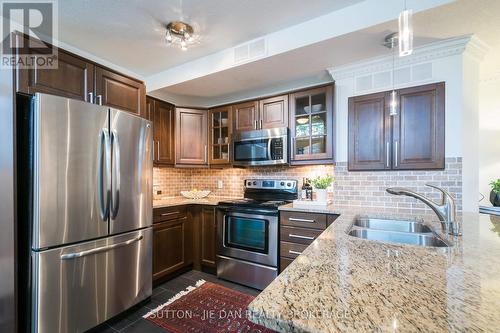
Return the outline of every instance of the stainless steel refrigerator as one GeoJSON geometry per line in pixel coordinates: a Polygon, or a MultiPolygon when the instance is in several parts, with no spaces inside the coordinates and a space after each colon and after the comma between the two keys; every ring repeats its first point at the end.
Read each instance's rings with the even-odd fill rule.
{"type": "Polygon", "coordinates": [[[67,332],[82,332],[103,322],[150,296],[152,289],[152,126],[149,121],[125,112],[107,107],[45,94],[37,94],[33,96],[18,96],[18,134],[19,224],[18,233],[20,248],[18,246],[19,285],[26,290],[20,305],[30,323],[25,329],[42,333],[67,332]]]}

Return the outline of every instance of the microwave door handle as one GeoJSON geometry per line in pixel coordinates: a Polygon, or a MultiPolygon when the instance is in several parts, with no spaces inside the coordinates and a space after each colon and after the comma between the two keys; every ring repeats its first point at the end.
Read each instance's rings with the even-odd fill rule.
{"type": "Polygon", "coordinates": [[[268,161],[271,161],[272,159],[272,155],[271,151],[272,145],[272,140],[274,139],[268,139],[267,148],[267,157],[268,161]]]}

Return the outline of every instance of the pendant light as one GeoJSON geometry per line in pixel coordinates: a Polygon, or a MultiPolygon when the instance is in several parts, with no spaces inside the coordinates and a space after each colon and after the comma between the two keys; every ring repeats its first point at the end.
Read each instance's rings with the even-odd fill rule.
{"type": "Polygon", "coordinates": [[[389,116],[396,116],[398,107],[398,97],[397,93],[395,89],[395,50],[398,45],[398,33],[392,33],[386,37],[383,45],[392,50],[392,70],[391,74],[392,76],[391,80],[392,86],[392,91],[390,95],[389,110],[389,116]]]}
{"type": "Polygon", "coordinates": [[[408,10],[406,6],[406,0],[404,0],[404,9],[399,15],[398,24],[399,22],[399,56],[401,57],[411,55],[413,51],[413,37],[412,14],[412,10],[408,10]]]}

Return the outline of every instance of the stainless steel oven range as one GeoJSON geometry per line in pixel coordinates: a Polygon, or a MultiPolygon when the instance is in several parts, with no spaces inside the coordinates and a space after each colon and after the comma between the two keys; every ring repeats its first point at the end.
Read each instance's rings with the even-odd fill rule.
{"type": "Polygon", "coordinates": [[[217,276],[221,278],[262,290],[278,275],[278,221],[279,215],[278,206],[288,203],[297,198],[297,180],[288,180],[246,179],[244,199],[221,202],[217,210],[217,276]]]}

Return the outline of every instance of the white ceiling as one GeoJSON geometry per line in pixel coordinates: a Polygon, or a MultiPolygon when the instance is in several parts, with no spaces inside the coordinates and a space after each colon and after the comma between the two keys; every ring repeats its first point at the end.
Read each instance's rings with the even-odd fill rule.
{"type": "MultiPolygon", "coordinates": [[[[209,75],[163,88],[152,94],[188,102],[190,97],[200,100],[206,99],[207,104],[216,105],[235,100],[260,96],[273,91],[277,92],[299,87],[328,81],[327,68],[338,66],[369,58],[388,54],[389,50],[381,45],[383,38],[389,33],[397,30],[397,20],[392,21],[294,50],[258,61],[235,67],[209,75]]],[[[500,0],[460,0],[451,4],[418,13],[414,17],[415,46],[419,46],[453,37],[474,34],[489,46],[490,50],[481,66],[482,77],[500,70],[500,0]]]]}
{"type": "Polygon", "coordinates": [[[59,40],[63,43],[85,51],[144,77],[148,76],[175,66],[258,37],[362,1],[363,0],[316,0],[310,1],[294,0],[139,0],[59,0],[59,40]],[[166,24],[171,21],[180,19],[194,25],[195,31],[201,35],[201,43],[185,52],[166,45],[164,38],[166,24]]]}

